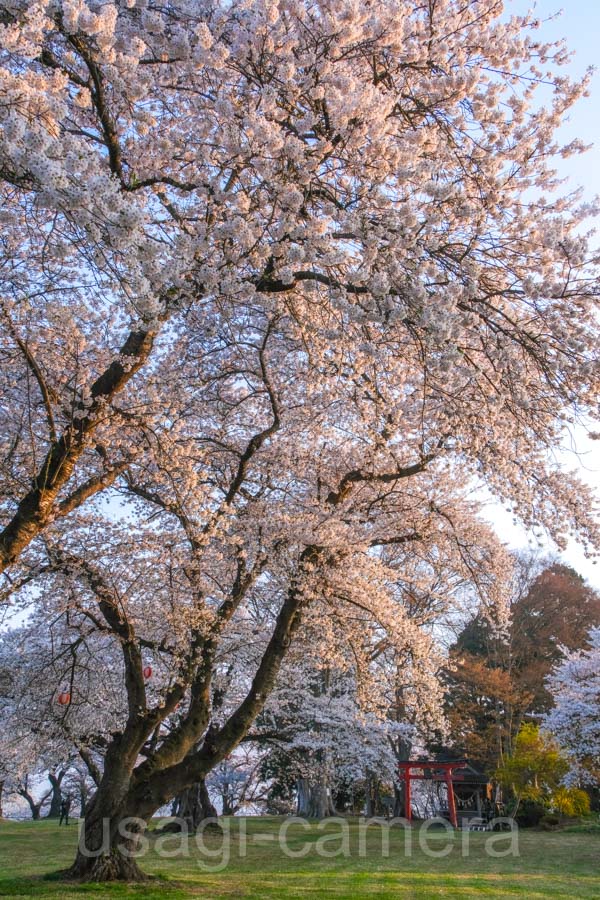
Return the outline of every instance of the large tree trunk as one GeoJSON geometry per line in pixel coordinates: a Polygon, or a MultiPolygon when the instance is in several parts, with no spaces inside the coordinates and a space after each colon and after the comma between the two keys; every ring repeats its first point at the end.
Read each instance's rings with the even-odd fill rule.
{"type": "Polygon", "coordinates": [[[173,815],[179,820],[168,824],[161,830],[175,832],[184,830],[188,833],[193,833],[203,827],[204,823],[209,822],[212,829],[222,831],[217,821],[217,812],[210,798],[206,784],[206,780],[202,778],[192,786],[183,790],[176,798],[173,809],[173,815]]]}
{"type": "Polygon", "coordinates": [[[62,791],[62,781],[65,774],[65,770],[60,770],[57,774],[51,773],[48,774],[48,778],[52,787],[52,791],[50,805],[46,818],[60,818],[61,813],[62,791]]]}
{"type": "Polygon", "coordinates": [[[67,878],[92,882],[111,881],[145,881],[146,877],[136,864],[135,855],[141,834],[145,831],[148,819],[162,803],[154,803],[150,797],[144,808],[139,800],[135,803],[131,802],[132,775],[138,750],[134,736],[120,735],[114,739],[106,755],[104,772],[96,793],[87,806],[76,857],[72,866],[62,874],[67,878]]]}
{"type": "MultiPolygon", "coordinates": [[[[120,801],[114,786],[101,785],[96,795],[88,806],[75,861],[72,867],[64,873],[67,878],[90,882],[121,881],[135,882],[146,881],[147,877],[138,866],[135,858],[140,839],[152,815],[164,802],[164,797],[147,797],[142,804],[135,789],[131,789],[120,801]]],[[[217,821],[217,812],[210,799],[204,777],[178,794],[174,807],[178,819],[185,821],[185,827],[180,820],[169,824],[160,830],[194,832],[209,822],[208,828],[222,830],[217,821]]]]}
{"type": "Polygon", "coordinates": [[[92,882],[115,881],[144,881],[148,878],[140,869],[135,859],[140,843],[140,838],[153,814],[170,799],[178,788],[178,815],[187,821],[189,831],[209,818],[216,820],[216,811],[210,800],[203,777],[187,790],[171,781],[154,790],[149,779],[139,778],[125,766],[119,766],[119,756],[115,753],[113,766],[106,764],[105,774],[95,795],[88,804],[75,862],[64,874],[66,878],[92,882]]]}
{"type": "Polygon", "coordinates": [[[404,780],[398,784],[394,783],[394,802],[393,813],[394,817],[403,817],[408,818],[408,812],[406,808],[406,793],[404,780]]]}
{"type": "Polygon", "coordinates": [[[88,807],[80,836],[76,859],[72,866],[63,874],[68,878],[91,882],[118,881],[143,881],[147,878],[136,863],[135,855],[138,848],[140,835],[145,831],[147,819],[136,815],[135,811],[127,809],[124,797],[120,797],[114,785],[101,786],[88,807]]]}
{"type": "Polygon", "coordinates": [[[3,796],[4,783],[1,779],[0,782],[0,820],[3,819],[3,804],[2,806],[3,796]]]}
{"type": "Polygon", "coordinates": [[[297,815],[307,818],[321,819],[337,815],[333,802],[331,791],[324,779],[319,779],[312,781],[306,778],[299,778],[297,786],[297,815]]]}
{"type": "Polygon", "coordinates": [[[48,797],[48,793],[37,802],[32,795],[28,792],[27,786],[22,786],[17,789],[17,793],[26,800],[30,808],[32,820],[36,821],[40,820],[42,807],[48,797]]]}
{"type": "Polygon", "coordinates": [[[87,816],[80,837],[80,841],[75,861],[71,868],[64,873],[66,877],[87,882],[103,882],[116,881],[139,882],[146,881],[147,877],[138,866],[135,858],[140,836],[146,828],[146,822],[140,819],[137,824],[123,822],[127,817],[123,814],[116,814],[112,817],[100,819],[93,815],[87,816]]]}
{"type": "MultiPolygon", "coordinates": [[[[147,794],[140,784],[133,788],[128,778],[126,793],[118,790],[118,784],[102,784],[88,806],[74,864],[64,873],[66,878],[92,882],[117,881],[137,882],[148,880],[135,860],[141,837],[153,813],[164,804],[166,798],[147,794]]],[[[210,825],[219,829],[216,811],[210,800],[204,778],[190,787],[180,791],[176,803],[178,817],[185,820],[188,831],[196,830],[208,819],[214,820],[210,825]]],[[[177,822],[174,829],[167,825],[165,830],[182,830],[181,822],[177,822]]]]}

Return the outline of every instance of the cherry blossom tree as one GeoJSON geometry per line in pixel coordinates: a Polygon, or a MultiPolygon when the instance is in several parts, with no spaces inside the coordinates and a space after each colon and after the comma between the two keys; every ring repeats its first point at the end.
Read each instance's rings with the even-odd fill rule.
{"type": "Polygon", "coordinates": [[[573,83],[559,72],[566,50],[535,41],[535,21],[525,16],[502,22],[496,0],[440,0],[420,7],[402,0],[205,1],[157,6],[147,0],[8,0],[2,4],[0,173],[3,193],[2,284],[0,501],[5,600],[36,605],[38,617],[67,617],[78,661],[67,716],[89,716],[99,669],[106,680],[106,717],[114,722],[96,795],[87,808],[84,840],[91,851],[101,849],[103,820],[109,822],[109,847],[93,859],[80,853],[70,874],[91,879],[142,877],[134,861],[118,853],[120,821],[130,815],[145,823],[155,810],[213,770],[241,742],[264,707],[290,647],[314,621],[355,649],[357,674],[379,640],[394,654],[423,658],[427,641],[406,610],[406,583],[419,598],[437,571],[474,584],[491,619],[500,620],[507,557],[479,519],[474,487],[483,482],[530,528],[544,527],[560,545],[573,532],[590,546],[596,541],[588,492],[553,462],[566,428],[594,411],[598,385],[595,267],[581,227],[589,211],[559,192],[552,157],[582,149],[557,145],[553,131],[588,83],[573,83]],[[541,83],[551,87],[547,109],[534,100],[541,83]]]}
{"type": "Polygon", "coordinates": [[[261,770],[264,759],[262,754],[253,747],[245,745],[236,749],[235,753],[216,767],[210,775],[208,785],[220,800],[222,816],[236,815],[240,810],[262,808],[266,800],[267,792],[267,786],[261,777],[261,770]]]}
{"type": "MultiPolygon", "coordinates": [[[[395,757],[390,743],[401,729],[383,715],[364,711],[346,679],[328,672],[327,689],[313,674],[313,681],[295,692],[293,681],[287,689],[287,705],[275,691],[277,713],[267,745],[271,750],[263,765],[263,772],[275,774],[278,789],[284,785],[294,790],[297,815],[321,819],[342,810],[337,798],[345,794],[352,795],[356,785],[364,785],[370,779],[384,779],[389,785],[395,780],[395,757]]],[[[266,723],[270,717],[268,708],[265,714],[266,723]]]]}
{"type": "MultiPolygon", "coordinates": [[[[47,622],[40,616],[35,623],[7,631],[0,636],[0,748],[1,772],[5,774],[7,793],[15,793],[26,799],[35,820],[43,813],[50,818],[59,817],[64,785],[78,784],[78,793],[85,793],[85,788],[76,778],[75,767],[87,772],[88,782],[91,778],[87,765],[98,780],[101,762],[98,752],[104,745],[107,729],[114,720],[109,717],[106,691],[102,694],[102,684],[95,704],[80,704],[78,722],[72,714],[67,722],[66,708],[57,701],[68,694],[70,682],[75,674],[77,641],[73,641],[73,632],[65,638],[63,622],[47,622]]],[[[78,672],[78,683],[84,691],[83,671],[78,672]]],[[[87,639],[85,635],[78,635],[79,644],[87,639]]],[[[81,663],[90,663],[88,658],[81,663]]]]}
{"type": "Polygon", "coordinates": [[[471,584],[470,596],[458,572],[432,568],[429,581],[422,570],[418,588],[408,559],[387,549],[387,563],[395,564],[393,589],[398,598],[397,618],[404,617],[404,647],[382,632],[369,637],[364,616],[359,622],[364,635],[361,643],[357,634],[349,645],[345,638],[345,629],[306,613],[307,625],[300,640],[288,653],[280,672],[278,684],[271,694],[262,713],[247,739],[252,739],[270,748],[270,758],[262,768],[282,773],[275,788],[285,787],[288,794],[295,780],[297,814],[317,818],[336,814],[336,796],[360,793],[365,785],[386,783],[400,799],[401,787],[397,778],[397,759],[408,756],[411,748],[445,732],[442,690],[438,676],[443,664],[442,649],[432,635],[446,626],[446,619],[463,602],[477,604],[475,585],[471,584]]]}
{"type": "Polygon", "coordinates": [[[585,649],[571,652],[547,679],[547,685],[553,697],[554,706],[545,718],[545,726],[556,738],[567,753],[572,764],[572,774],[586,784],[600,785],[600,628],[593,628],[589,636],[589,646],[585,649]]]}
{"type": "Polygon", "coordinates": [[[79,811],[80,818],[84,818],[87,805],[92,796],[95,789],[96,785],[88,770],[87,766],[81,762],[75,761],[69,769],[65,776],[63,783],[63,792],[76,801],[79,811]]]}

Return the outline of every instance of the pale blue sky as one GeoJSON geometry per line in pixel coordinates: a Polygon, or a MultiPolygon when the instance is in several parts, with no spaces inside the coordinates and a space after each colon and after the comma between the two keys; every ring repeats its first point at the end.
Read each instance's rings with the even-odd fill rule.
{"type": "MultiPolygon", "coordinates": [[[[573,59],[565,71],[572,75],[583,75],[589,66],[599,65],[599,71],[594,74],[589,98],[584,98],[571,110],[569,119],[560,131],[565,143],[576,137],[593,146],[585,155],[573,157],[560,163],[557,167],[573,186],[583,188],[585,199],[590,200],[600,193],[600,0],[569,0],[558,17],[554,15],[562,9],[559,0],[540,0],[536,4],[523,0],[508,0],[505,12],[521,14],[532,8],[543,23],[537,35],[549,40],[565,38],[568,46],[574,53],[573,59]]],[[[584,434],[577,434],[577,448],[580,453],[579,471],[583,479],[600,491],[600,447],[598,443],[587,440],[584,434]]],[[[501,536],[511,547],[527,546],[528,537],[524,530],[514,526],[511,516],[494,507],[490,512],[490,517],[501,536]]],[[[572,543],[563,558],[600,589],[600,560],[597,565],[586,559],[578,546],[572,543]]],[[[566,466],[571,470],[577,466],[577,457],[569,451],[564,456],[566,466]]],[[[600,232],[596,242],[600,247],[600,232]]]]}
{"type": "MultiPolygon", "coordinates": [[[[543,23],[538,34],[550,40],[565,38],[570,49],[574,51],[573,59],[566,70],[572,75],[582,75],[589,66],[600,65],[600,0],[570,0],[562,6],[560,0],[539,0],[535,3],[524,0],[507,0],[506,13],[522,13],[531,8],[543,23]]],[[[571,112],[569,122],[562,128],[566,138],[580,137],[587,143],[592,143],[596,146],[584,156],[567,160],[561,165],[574,183],[583,187],[588,198],[600,193],[600,71],[594,74],[590,97],[582,99],[571,112]]]]}

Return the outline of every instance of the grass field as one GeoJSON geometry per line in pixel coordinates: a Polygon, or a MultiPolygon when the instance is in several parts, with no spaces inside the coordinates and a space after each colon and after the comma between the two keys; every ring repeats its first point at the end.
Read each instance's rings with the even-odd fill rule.
{"type": "MultiPolygon", "coordinates": [[[[369,828],[361,848],[358,824],[348,826],[349,844],[342,845],[340,826],[333,823],[323,828],[315,823],[310,829],[293,826],[287,832],[286,845],[291,852],[306,854],[290,858],[280,850],[277,837],[282,820],[263,818],[226,820],[226,828],[230,828],[230,860],[222,871],[207,871],[206,865],[220,864],[222,840],[217,836],[206,837],[204,849],[191,844],[188,856],[160,857],[155,837],[140,864],[155,880],[143,885],[70,885],[47,877],[72,861],[77,837],[77,825],[59,829],[54,822],[0,822],[0,897],[49,897],[70,900],[87,897],[141,898],[148,900],[190,898],[268,898],[274,900],[333,898],[349,900],[356,898],[473,898],[570,898],[574,900],[600,899],[600,834],[521,832],[518,837],[518,855],[493,858],[486,853],[487,834],[470,834],[467,856],[463,856],[463,834],[431,833],[427,845],[432,851],[448,855],[431,856],[419,847],[418,833],[412,832],[412,852],[407,853],[402,829],[391,829],[388,856],[382,856],[380,829],[369,828]],[[319,841],[330,838],[324,848],[332,853],[341,849],[346,854],[324,858],[318,854],[319,841]]],[[[163,839],[163,850],[176,851],[182,847],[178,838],[163,839]]],[[[497,852],[508,849],[509,836],[495,835],[497,852]]]]}

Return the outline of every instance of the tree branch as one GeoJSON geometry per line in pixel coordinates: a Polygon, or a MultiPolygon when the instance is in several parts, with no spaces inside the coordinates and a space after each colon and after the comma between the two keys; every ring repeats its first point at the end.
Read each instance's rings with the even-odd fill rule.
{"type": "Polygon", "coordinates": [[[91,402],[85,407],[82,403],[76,412],[80,415],[51,446],[43,463],[34,479],[32,489],[22,497],[12,518],[0,533],[0,573],[5,570],[40,532],[56,513],[55,501],[60,491],[68,482],[75,466],[84,451],[89,437],[96,427],[99,413],[114,396],[124,388],[146,361],[151,351],[159,328],[155,327],[150,329],[137,329],[130,332],[118,355],[92,385],[90,390],[91,402]]]}
{"type": "Polygon", "coordinates": [[[435,458],[435,454],[427,454],[421,461],[410,466],[400,468],[393,472],[387,473],[366,473],[360,470],[353,470],[344,475],[340,482],[337,490],[331,491],[325,501],[332,505],[337,505],[343,501],[350,492],[354,485],[360,483],[378,483],[389,484],[405,478],[411,477],[425,470],[428,463],[435,458]]]}

